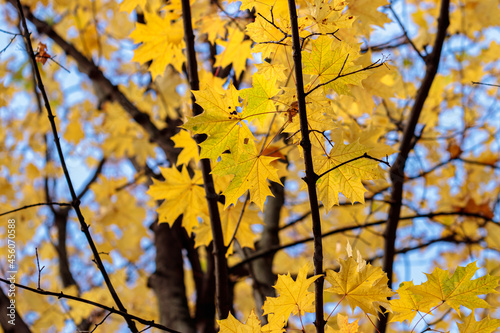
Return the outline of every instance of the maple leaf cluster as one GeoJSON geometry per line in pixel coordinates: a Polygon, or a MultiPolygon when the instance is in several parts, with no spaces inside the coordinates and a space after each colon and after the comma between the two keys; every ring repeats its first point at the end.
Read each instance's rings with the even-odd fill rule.
{"type": "MultiPolygon", "coordinates": [[[[473,278],[478,269],[474,261],[465,267],[458,267],[450,277],[449,272],[438,268],[431,274],[427,274],[427,281],[416,286],[411,282],[403,282],[395,293],[387,287],[387,277],[380,267],[375,267],[365,262],[358,251],[357,259],[353,258],[351,244],[347,244],[348,259],[339,259],[340,271],[326,270],[326,280],[331,286],[324,291],[341,296],[334,310],[345,300],[354,312],[357,307],[367,316],[371,315],[377,317],[379,313],[390,312],[392,322],[412,321],[418,313],[423,318],[444,305],[450,307],[461,317],[460,305],[473,310],[458,326],[461,333],[470,332],[490,332],[499,327],[500,320],[487,318],[477,322],[474,318],[474,310],[478,308],[487,308],[491,306],[483,299],[477,296],[494,293],[500,282],[500,277],[487,274],[476,279],[473,278]],[[391,300],[395,294],[400,297],[391,300]]],[[[253,310],[244,325],[231,315],[226,319],[219,321],[222,333],[251,331],[252,332],[283,332],[291,316],[303,317],[308,312],[314,312],[314,293],[307,290],[321,275],[307,277],[311,267],[307,263],[299,271],[295,280],[289,275],[279,275],[275,287],[278,297],[267,297],[263,307],[264,315],[268,315],[268,324],[262,326],[253,310]]],[[[325,332],[358,332],[358,320],[349,323],[348,317],[338,312],[336,325],[339,329],[335,329],[328,324],[325,332]]],[[[332,317],[333,311],[327,317],[332,317]]]]}

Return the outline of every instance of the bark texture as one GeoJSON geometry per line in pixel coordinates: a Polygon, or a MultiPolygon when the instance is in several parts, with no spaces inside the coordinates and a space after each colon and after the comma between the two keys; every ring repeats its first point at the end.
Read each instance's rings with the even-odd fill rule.
{"type": "Polygon", "coordinates": [[[160,323],[165,326],[184,333],[195,333],[194,321],[190,318],[184,283],[184,265],[182,253],[182,230],[180,224],[180,219],[178,219],[171,228],[167,223],[158,224],[156,221],[151,228],[155,232],[156,259],[156,271],[149,277],[148,286],[153,289],[157,297],[160,316],[160,323]]]}

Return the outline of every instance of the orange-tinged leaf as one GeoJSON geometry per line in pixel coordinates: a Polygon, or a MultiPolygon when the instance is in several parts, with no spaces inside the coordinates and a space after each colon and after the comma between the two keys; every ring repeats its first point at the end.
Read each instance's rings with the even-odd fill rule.
{"type": "Polygon", "coordinates": [[[276,285],[274,286],[279,296],[277,297],[267,297],[267,298],[263,306],[264,314],[273,314],[278,321],[282,319],[286,322],[291,314],[298,314],[302,315],[306,312],[313,312],[314,293],[308,291],[309,286],[317,279],[321,276],[318,275],[307,278],[307,275],[310,268],[310,264],[306,264],[300,269],[295,282],[292,278],[289,273],[286,275],[279,275],[276,285]]]}
{"type": "Polygon", "coordinates": [[[453,206],[457,211],[472,214],[477,214],[481,216],[483,216],[489,219],[493,219],[494,215],[493,211],[492,211],[490,202],[488,201],[483,202],[478,204],[473,198],[467,198],[469,199],[463,201],[465,205],[461,207],[457,206],[453,206]]]}
{"type": "Polygon", "coordinates": [[[38,62],[42,63],[42,65],[46,63],[49,58],[51,58],[51,57],[47,52],[47,48],[46,44],[39,42],[38,47],[35,58],[36,60],[36,62],[38,62]]]}
{"type": "Polygon", "coordinates": [[[450,306],[460,315],[460,304],[470,309],[481,308],[486,308],[490,305],[484,300],[476,296],[491,293],[496,293],[495,289],[500,281],[500,277],[494,276],[486,275],[474,280],[472,278],[478,269],[474,261],[465,267],[458,267],[450,278],[449,272],[441,269],[437,267],[432,274],[427,274],[427,281],[420,285],[408,288],[410,291],[423,297],[419,302],[419,305],[427,307],[433,307],[444,303],[450,306]]]}

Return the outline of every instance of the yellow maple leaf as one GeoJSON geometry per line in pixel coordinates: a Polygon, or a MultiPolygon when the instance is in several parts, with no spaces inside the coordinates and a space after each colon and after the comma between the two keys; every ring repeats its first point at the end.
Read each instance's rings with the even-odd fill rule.
{"type": "Polygon", "coordinates": [[[340,28],[347,28],[351,27],[354,21],[354,16],[343,14],[346,3],[346,0],[309,0],[306,1],[308,8],[305,19],[310,20],[310,24],[317,27],[321,33],[331,33],[340,28]]]}
{"type": "Polygon", "coordinates": [[[135,50],[133,60],[142,64],[152,60],[152,63],[149,69],[153,79],[163,74],[167,66],[171,64],[177,71],[182,72],[182,65],[185,60],[185,57],[182,52],[184,46],[182,21],[174,14],[169,14],[162,17],[158,14],[154,13],[144,12],[146,24],[137,23],[135,30],[129,36],[137,43],[143,43],[135,50]]]}
{"type": "Polygon", "coordinates": [[[192,158],[196,163],[200,160],[199,154],[199,150],[198,146],[196,142],[187,131],[182,130],[171,138],[174,142],[176,148],[183,148],[179,154],[177,160],[177,165],[185,164],[187,165],[192,158]]]}
{"type": "Polygon", "coordinates": [[[418,304],[427,307],[434,307],[444,303],[451,307],[460,315],[460,304],[470,309],[481,308],[488,308],[489,304],[484,300],[476,296],[489,293],[496,293],[495,289],[500,281],[500,276],[492,276],[488,274],[477,279],[471,280],[478,269],[475,262],[473,262],[464,267],[459,266],[450,278],[449,272],[437,267],[432,274],[426,274],[427,278],[426,282],[420,285],[408,288],[410,291],[423,297],[418,304]]]}
{"type": "MultiPolygon", "coordinates": [[[[382,179],[383,175],[377,161],[365,158],[360,158],[341,166],[323,175],[317,182],[319,199],[322,201],[327,211],[334,205],[339,205],[338,194],[340,192],[353,203],[357,201],[364,204],[364,194],[366,190],[362,183],[362,180],[369,180],[382,179]]],[[[335,140],[335,144],[328,155],[315,157],[314,162],[315,172],[320,175],[343,163],[362,156],[371,150],[357,141],[347,145],[343,144],[341,136],[335,140]]]]}
{"type": "Polygon", "coordinates": [[[261,328],[261,331],[267,333],[281,333],[286,331],[285,328],[286,321],[284,317],[280,316],[277,316],[271,313],[272,314],[268,314],[267,318],[268,320],[268,324],[267,324],[261,328]]]}
{"type": "Polygon", "coordinates": [[[200,171],[196,171],[192,179],[184,165],[179,172],[176,167],[166,168],[160,168],[161,172],[165,179],[163,182],[153,179],[153,185],[151,185],[147,193],[157,200],[165,200],[157,209],[160,223],[165,222],[172,226],[178,217],[183,214],[182,224],[189,234],[199,225],[198,217],[206,217],[208,214],[208,209],[205,198],[205,192],[203,186],[203,179],[200,171]]]}
{"type": "Polygon", "coordinates": [[[288,78],[285,74],[287,67],[280,63],[272,63],[265,61],[260,64],[258,64],[254,65],[258,68],[258,70],[256,74],[262,75],[264,76],[266,80],[271,80],[273,79],[279,81],[284,81],[288,78]]]}
{"type": "Polygon", "coordinates": [[[263,306],[264,314],[274,314],[274,318],[279,321],[284,320],[285,324],[291,314],[298,314],[302,316],[305,312],[313,312],[314,293],[308,291],[309,286],[317,279],[321,276],[318,275],[307,278],[307,275],[310,268],[310,264],[306,264],[300,269],[295,282],[292,278],[289,273],[286,275],[279,275],[276,285],[274,287],[279,295],[278,297],[267,297],[263,306]]]}
{"type": "Polygon", "coordinates": [[[347,260],[339,259],[340,267],[340,271],[326,270],[326,280],[333,285],[325,291],[341,295],[349,304],[353,310],[358,307],[367,314],[377,315],[377,312],[381,312],[380,306],[390,310],[388,298],[395,294],[387,286],[388,279],[385,273],[380,267],[375,267],[365,263],[360,257],[359,252],[357,261],[350,255],[347,260]]]}
{"type": "Polygon", "coordinates": [[[463,323],[457,323],[458,328],[460,333],[490,333],[499,328],[500,326],[500,319],[491,319],[488,317],[481,320],[479,322],[475,320],[474,309],[470,314],[470,315],[465,318],[463,323]]]}
{"type": "Polygon", "coordinates": [[[328,332],[329,331],[333,333],[357,333],[358,331],[359,326],[358,321],[360,320],[357,320],[349,324],[348,317],[343,315],[339,313],[338,315],[337,313],[337,324],[339,328],[338,330],[333,329],[329,330],[326,331],[328,332]]]}
{"type": "Polygon", "coordinates": [[[247,319],[247,320],[244,324],[239,321],[230,313],[226,319],[221,320],[217,320],[220,327],[219,333],[261,333],[261,323],[254,311],[252,310],[247,319]]]}
{"type": "Polygon", "coordinates": [[[406,320],[410,323],[419,311],[421,312],[428,313],[432,309],[428,306],[423,306],[419,304],[419,303],[423,296],[415,294],[408,289],[414,286],[413,281],[401,283],[397,292],[399,299],[390,300],[391,308],[394,314],[391,317],[391,322],[402,322],[406,320]]]}
{"type": "Polygon", "coordinates": [[[244,40],[245,34],[237,27],[234,28],[230,28],[228,34],[227,41],[217,40],[217,43],[225,48],[223,52],[216,56],[215,67],[220,66],[225,67],[232,64],[237,78],[246,68],[246,60],[251,57],[251,48],[252,40],[244,40]]]}
{"type": "Polygon", "coordinates": [[[310,74],[318,77],[321,84],[325,84],[324,89],[325,93],[330,88],[339,94],[349,95],[349,89],[348,85],[360,85],[362,80],[368,76],[364,72],[352,73],[362,68],[354,64],[354,60],[358,57],[358,53],[345,42],[340,42],[333,38],[328,36],[321,36],[311,42],[311,46],[302,51],[303,61],[303,70],[304,74],[310,74]]]}
{"type": "Polygon", "coordinates": [[[245,115],[251,119],[255,118],[259,120],[262,124],[265,118],[276,111],[275,103],[271,98],[280,92],[280,89],[276,87],[276,78],[267,78],[263,75],[257,74],[253,74],[252,88],[245,89],[241,91],[241,97],[247,99],[247,104],[245,108],[245,115]]]}
{"type": "Polygon", "coordinates": [[[377,9],[388,4],[388,0],[350,0],[347,4],[348,9],[347,12],[348,14],[356,16],[363,24],[367,26],[372,25],[376,25],[382,27],[385,23],[389,23],[390,21],[386,14],[379,11],[377,9]]]}
{"type": "Polygon", "coordinates": [[[233,154],[224,154],[220,162],[216,165],[212,171],[213,174],[221,176],[231,174],[235,176],[229,185],[223,192],[225,196],[225,207],[236,203],[241,196],[248,190],[250,191],[250,200],[256,204],[262,212],[267,195],[272,197],[273,195],[269,188],[268,179],[277,183],[282,184],[277,173],[277,169],[270,163],[279,158],[279,157],[266,156],[257,154],[256,149],[252,153],[248,152],[244,152],[240,155],[238,160],[234,159],[233,154]]]}
{"type": "Polygon", "coordinates": [[[229,150],[234,158],[238,158],[239,154],[247,150],[255,147],[254,137],[248,126],[244,121],[244,114],[237,111],[240,107],[238,91],[231,84],[225,94],[220,94],[215,88],[208,86],[201,90],[192,92],[196,98],[196,103],[201,106],[204,110],[202,114],[189,119],[183,126],[197,134],[207,134],[208,138],[200,144],[201,150],[200,157],[215,160],[219,158],[223,152],[229,150]]]}

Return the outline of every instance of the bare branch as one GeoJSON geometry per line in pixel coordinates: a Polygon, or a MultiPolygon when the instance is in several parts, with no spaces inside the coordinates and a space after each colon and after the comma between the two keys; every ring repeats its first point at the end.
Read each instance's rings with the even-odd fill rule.
{"type": "Polygon", "coordinates": [[[347,161],[341,163],[329,169],[322,173],[323,174],[318,175],[318,179],[332,171],[337,169],[345,165],[360,159],[364,158],[373,160],[386,165],[390,167],[390,164],[386,161],[379,159],[375,158],[371,156],[366,153],[363,154],[363,155],[353,158],[347,161]]]}
{"type": "MultiPolygon", "coordinates": [[[[71,179],[66,164],[58,134],[57,128],[54,119],[55,117],[52,111],[41,77],[36,61],[35,53],[31,43],[31,37],[24,14],[23,7],[20,0],[16,0],[17,9],[18,9],[23,30],[22,33],[27,47],[28,55],[31,61],[37,81],[38,87],[42,96],[51,126],[54,139],[64,174],[72,199],[72,206],[77,216],[88,243],[94,256],[94,259],[102,275],[106,285],[109,291],[120,311],[127,312],[114,288],[103,264],[98,251],[90,234],[88,225],[86,223],[80,209],[80,201],[77,196],[71,179]]],[[[130,329],[133,333],[138,333],[135,323],[129,318],[125,318],[130,329]]]]}
{"type": "MultiPolygon", "coordinates": [[[[91,305],[108,311],[115,314],[119,315],[129,321],[134,320],[144,325],[148,325],[155,328],[168,332],[173,333],[182,333],[177,331],[156,323],[152,320],[147,320],[137,316],[118,310],[113,307],[109,307],[100,303],[85,299],[80,297],[64,294],[62,291],[58,293],[44,290],[40,290],[23,285],[22,284],[14,283],[15,286],[21,289],[27,290],[34,293],[47,296],[51,296],[59,298],[67,299],[91,305]]],[[[11,284],[11,282],[0,277],[0,281],[6,284],[11,284]]]]}
{"type": "Polygon", "coordinates": [[[4,216],[9,214],[24,210],[29,208],[41,206],[67,206],[71,207],[71,204],[69,203],[49,202],[47,203],[39,203],[28,205],[18,208],[2,213],[0,213],[0,216],[4,216]]]}

